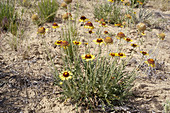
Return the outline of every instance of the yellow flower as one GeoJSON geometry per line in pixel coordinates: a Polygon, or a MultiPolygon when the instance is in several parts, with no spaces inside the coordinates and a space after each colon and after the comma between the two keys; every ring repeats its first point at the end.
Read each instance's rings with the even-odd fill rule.
{"type": "Polygon", "coordinates": [[[131,46],[135,48],[136,47],[138,47],[138,45],[136,44],[131,44],[131,46]]]}
{"type": "Polygon", "coordinates": [[[75,41],[73,41],[74,45],[81,45],[81,42],[75,41]]]}
{"type": "Polygon", "coordinates": [[[133,40],[129,38],[124,38],[124,40],[128,42],[132,42],[133,40]]]}
{"type": "Polygon", "coordinates": [[[95,43],[100,45],[105,41],[101,38],[98,38],[95,40],[92,41],[95,42],[95,43]]]}
{"type": "Polygon", "coordinates": [[[141,55],[150,55],[145,51],[141,51],[139,52],[143,54],[141,55]]]}
{"type": "Polygon", "coordinates": [[[120,24],[113,24],[118,27],[123,27],[122,24],[118,23],[120,24]]]}
{"type": "Polygon", "coordinates": [[[132,12],[135,14],[136,14],[136,12],[132,12]]]}
{"type": "Polygon", "coordinates": [[[118,56],[118,53],[110,53],[109,55],[113,57],[118,56]]]}
{"type": "Polygon", "coordinates": [[[90,21],[86,23],[84,27],[90,29],[94,29],[94,26],[93,25],[90,21]]]}
{"type": "Polygon", "coordinates": [[[73,74],[69,71],[63,71],[63,72],[59,74],[59,78],[64,81],[64,80],[68,80],[71,79],[73,74]]]}
{"type": "Polygon", "coordinates": [[[103,22],[98,26],[103,27],[107,27],[105,22],[103,22]]]}
{"type": "Polygon", "coordinates": [[[81,16],[79,20],[81,22],[85,22],[89,20],[85,17],[85,16],[81,16]]]}
{"type": "Polygon", "coordinates": [[[155,61],[152,59],[148,59],[148,60],[144,62],[147,64],[149,65],[147,66],[155,67],[155,61]]]}
{"type": "Polygon", "coordinates": [[[54,22],[52,25],[53,30],[54,29],[59,28],[58,24],[54,22]]]}
{"type": "Polygon", "coordinates": [[[57,45],[61,45],[62,41],[63,40],[55,40],[57,41],[53,44],[57,45]]]}
{"type": "Polygon", "coordinates": [[[105,22],[103,18],[102,18],[98,21],[101,25],[101,23],[105,22]]]}
{"type": "Polygon", "coordinates": [[[115,55],[118,56],[121,58],[123,58],[127,56],[123,53],[119,53],[115,55]]]}
{"type": "Polygon", "coordinates": [[[112,3],[115,1],[113,0],[107,0],[112,3]]]}
{"type": "Polygon", "coordinates": [[[93,60],[95,57],[95,56],[90,54],[86,54],[81,56],[83,60],[84,59],[87,61],[93,60]]]}

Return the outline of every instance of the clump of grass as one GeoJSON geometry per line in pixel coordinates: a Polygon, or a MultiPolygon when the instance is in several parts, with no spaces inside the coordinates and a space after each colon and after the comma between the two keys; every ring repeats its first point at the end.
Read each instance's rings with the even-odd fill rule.
{"type": "Polygon", "coordinates": [[[38,4],[38,8],[37,9],[39,17],[45,22],[48,21],[46,22],[50,22],[54,21],[55,16],[59,6],[58,2],[55,0],[41,0],[38,4]]]}
{"type": "MultiPolygon", "coordinates": [[[[67,26],[62,31],[61,42],[60,47],[61,45],[61,53],[63,65],[61,69],[55,71],[56,80],[56,84],[62,88],[61,94],[62,94],[60,99],[63,100],[77,103],[77,105],[84,105],[91,109],[100,108],[105,110],[108,106],[110,110],[114,110],[113,106],[122,105],[128,99],[127,97],[131,94],[130,90],[135,77],[135,71],[129,72],[125,71],[126,65],[126,61],[122,58],[126,57],[124,53],[116,53],[117,56],[114,57],[108,54],[104,56],[105,52],[102,48],[101,43],[97,48],[97,54],[92,54],[89,44],[91,43],[89,41],[86,46],[83,42],[82,43],[76,34],[75,36],[75,32],[77,32],[76,27],[77,26],[73,27],[75,23],[74,24],[68,19],[67,26]],[[84,45],[84,54],[82,54],[82,48],[84,45]]],[[[94,43],[99,43],[105,40],[99,39],[94,43]]]]}
{"type": "Polygon", "coordinates": [[[94,11],[93,13],[96,19],[97,18],[99,20],[103,18],[106,22],[113,23],[121,23],[122,21],[122,20],[121,16],[123,12],[122,12],[120,4],[117,2],[114,3],[116,4],[110,4],[107,2],[103,2],[105,3],[97,5],[94,7],[94,11]],[[120,5],[115,5],[118,4],[120,5]]]}
{"type": "Polygon", "coordinates": [[[4,1],[0,1],[0,25],[1,29],[6,31],[10,30],[10,27],[14,28],[13,27],[13,23],[14,25],[16,21],[15,8],[14,10],[15,5],[14,7],[14,2],[10,2],[9,0],[6,1],[2,0],[4,1]]]}
{"type": "Polygon", "coordinates": [[[153,13],[154,12],[148,11],[148,10],[144,8],[140,8],[138,15],[133,13],[131,13],[132,15],[132,19],[134,23],[135,24],[136,24],[140,22],[146,22],[152,17],[153,13]]]}

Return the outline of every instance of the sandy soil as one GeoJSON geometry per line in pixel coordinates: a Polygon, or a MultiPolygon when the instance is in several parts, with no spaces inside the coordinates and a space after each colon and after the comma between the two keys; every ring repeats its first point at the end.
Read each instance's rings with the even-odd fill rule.
{"type": "MultiPolygon", "coordinates": [[[[54,85],[54,75],[51,67],[51,63],[47,55],[46,47],[43,44],[43,42],[40,36],[37,36],[37,28],[30,19],[31,13],[28,11],[24,16],[25,21],[23,24],[26,30],[23,35],[18,40],[17,49],[11,49],[10,39],[14,37],[9,33],[0,33],[0,47],[2,50],[0,53],[0,112],[5,113],[66,113],[85,112],[87,113],[91,111],[84,108],[75,109],[75,105],[69,103],[59,102],[56,98],[60,96],[61,89],[54,85]]],[[[170,11],[162,11],[149,6],[153,5],[149,3],[145,5],[148,9],[154,12],[154,17],[151,19],[155,21],[154,25],[149,28],[146,32],[145,41],[141,48],[142,50],[149,51],[153,51],[154,47],[155,47],[158,40],[156,35],[163,30],[166,34],[166,38],[160,43],[159,47],[156,51],[151,57],[157,56],[156,72],[149,80],[147,75],[142,72],[147,68],[143,67],[142,66],[136,79],[134,83],[135,84],[132,90],[134,95],[130,100],[124,107],[129,109],[125,111],[130,111],[144,113],[154,112],[159,113],[163,112],[163,104],[167,101],[165,100],[170,100],[170,48],[170,31],[170,11]],[[163,18],[167,20],[166,22],[162,23],[156,23],[156,21],[163,18]]],[[[53,60],[56,67],[58,68],[62,67],[61,63],[60,52],[60,48],[58,47],[54,48],[54,42],[60,38],[59,35],[61,29],[64,25],[64,23],[60,21],[60,16],[64,13],[63,9],[59,9],[57,16],[56,22],[59,24],[60,28],[53,32],[51,25],[53,23],[47,23],[43,26],[50,29],[46,34],[44,40],[48,46],[48,50],[53,60]]],[[[95,20],[93,13],[92,13],[94,0],[82,0],[80,6],[79,15],[84,15],[91,20],[97,28],[98,24],[95,20]]],[[[123,32],[133,39],[138,39],[134,36],[137,33],[136,28],[118,28],[112,25],[108,25],[107,30],[116,34],[121,31],[123,32]]],[[[83,33],[86,32],[81,26],[78,31],[81,40],[87,40],[88,34],[83,33]]],[[[136,59],[140,56],[137,54],[132,61],[128,69],[134,68],[136,64],[136,59]]],[[[76,16],[76,12],[75,5],[76,4],[75,0],[72,4],[72,11],[73,17],[76,16]]],[[[91,40],[95,39],[97,36],[93,33],[91,40]]],[[[80,27],[80,24],[76,25],[80,27]]],[[[92,43],[93,49],[94,47],[92,43]]]]}

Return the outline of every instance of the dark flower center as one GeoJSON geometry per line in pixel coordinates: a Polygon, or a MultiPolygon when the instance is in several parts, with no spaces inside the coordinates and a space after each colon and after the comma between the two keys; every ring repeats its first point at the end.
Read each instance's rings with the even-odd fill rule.
{"type": "Polygon", "coordinates": [[[108,31],[104,31],[105,34],[108,34],[108,31]]]}
{"type": "Polygon", "coordinates": [[[76,41],[75,40],[75,44],[78,45],[80,43],[76,41]]]}
{"type": "Polygon", "coordinates": [[[90,29],[89,34],[92,34],[92,30],[91,31],[90,29]]]}
{"type": "Polygon", "coordinates": [[[79,19],[84,20],[87,18],[85,16],[80,16],[82,17],[79,19]]]}
{"type": "Polygon", "coordinates": [[[99,43],[103,42],[104,41],[100,38],[98,38],[97,41],[99,43]]]}
{"type": "Polygon", "coordinates": [[[123,53],[118,53],[119,56],[123,56],[123,53]]]}
{"type": "Polygon", "coordinates": [[[126,38],[127,43],[128,42],[132,40],[130,38],[126,38]]]}
{"type": "Polygon", "coordinates": [[[115,56],[115,53],[110,53],[111,56],[115,56]]]}
{"type": "Polygon", "coordinates": [[[69,73],[68,72],[64,72],[63,75],[64,77],[68,77],[69,75],[69,73]]]}
{"type": "Polygon", "coordinates": [[[148,53],[143,51],[142,54],[145,55],[148,53]]]}
{"type": "Polygon", "coordinates": [[[53,23],[53,26],[58,26],[58,24],[57,23],[53,23]]]}
{"type": "Polygon", "coordinates": [[[88,54],[84,56],[86,57],[84,58],[89,59],[93,57],[89,54],[88,54]]]}
{"type": "Polygon", "coordinates": [[[57,44],[61,44],[62,43],[61,39],[60,41],[57,41],[57,44]]]}
{"type": "Polygon", "coordinates": [[[137,45],[136,44],[132,44],[132,47],[136,47],[137,45]]]}

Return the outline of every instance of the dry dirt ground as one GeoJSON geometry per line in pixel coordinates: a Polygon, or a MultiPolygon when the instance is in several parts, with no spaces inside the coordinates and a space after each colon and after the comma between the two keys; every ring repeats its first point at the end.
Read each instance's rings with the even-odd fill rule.
{"type": "MultiPolygon", "coordinates": [[[[67,104],[58,101],[56,97],[60,96],[59,92],[61,89],[54,85],[54,77],[52,72],[51,64],[46,52],[46,49],[43,45],[41,38],[37,36],[37,28],[30,19],[31,15],[28,11],[24,16],[24,25],[26,29],[24,33],[24,38],[18,38],[17,50],[11,49],[10,44],[10,39],[14,37],[9,33],[1,33],[0,35],[1,39],[0,46],[2,49],[0,53],[0,112],[3,113],[75,113],[76,111],[80,112],[90,112],[90,110],[85,110],[82,108],[74,109],[76,105],[67,104]]],[[[145,38],[146,40],[141,48],[146,51],[150,51],[155,47],[158,40],[156,34],[164,30],[166,37],[160,44],[153,57],[157,55],[157,59],[156,74],[152,75],[152,79],[148,79],[146,75],[142,73],[142,67],[140,73],[134,83],[135,84],[132,90],[134,95],[127,104],[123,108],[130,111],[142,113],[157,112],[155,113],[163,112],[163,104],[167,101],[165,100],[170,100],[170,46],[170,31],[170,11],[162,11],[158,8],[155,10],[151,3],[147,3],[146,7],[154,13],[153,21],[157,21],[160,19],[165,19],[168,21],[157,24],[151,28],[153,30],[147,30],[145,38]]],[[[45,36],[44,40],[48,46],[48,50],[51,55],[55,65],[58,68],[62,67],[59,56],[60,52],[60,47],[54,48],[53,46],[54,42],[59,38],[59,32],[64,24],[60,19],[60,15],[62,15],[64,11],[61,8],[58,12],[56,22],[61,26],[55,33],[51,29],[51,23],[46,23],[44,26],[49,29],[45,36]]],[[[92,3],[97,3],[93,0],[81,0],[80,6],[79,15],[84,15],[88,18],[94,23],[94,26],[98,26],[96,25],[94,16],[92,12],[93,8],[92,3]]],[[[133,39],[137,39],[135,37],[136,29],[130,28],[118,28],[112,25],[108,25],[106,29],[110,32],[117,33],[121,31],[128,35],[133,39]]],[[[83,27],[78,30],[81,40],[85,40],[88,35],[84,35],[83,27]]],[[[72,13],[74,18],[76,12],[75,7],[76,2],[73,0],[72,6],[72,13]]],[[[135,66],[135,62],[132,61],[130,66],[133,67],[135,66]]],[[[93,39],[97,38],[93,34],[93,39]]],[[[79,24],[76,26],[80,26],[79,24]]]]}

